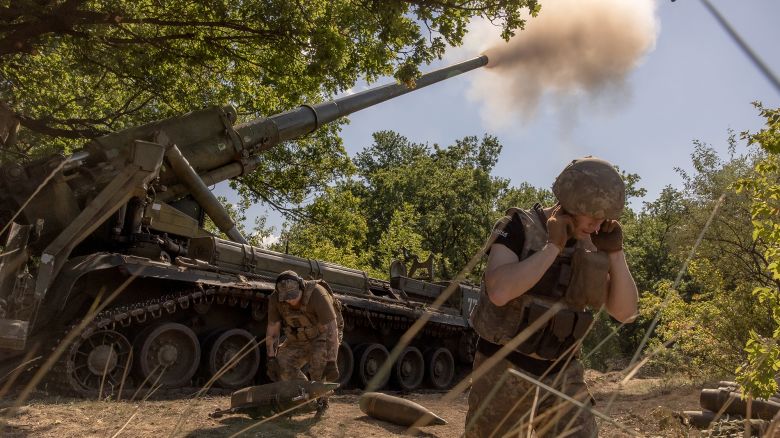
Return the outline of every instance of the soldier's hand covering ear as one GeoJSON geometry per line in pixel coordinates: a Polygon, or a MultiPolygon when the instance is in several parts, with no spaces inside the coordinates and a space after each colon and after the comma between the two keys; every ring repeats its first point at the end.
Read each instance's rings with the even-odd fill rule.
{"type": "Polygon", "coordinates": [[[561,251],[565,246],[567,241],[571,236],[573,228],[573,222],[572,217],[564,213],[559,204],[553,211],[550,217],[547,221],[547,225],[548,237],[547,242],[556,245],[561,251]]]}
{"type": "Polygon", "coordinates": [[[329,361],[325,363],[324,373],[324,377],[327,382],[337,382],[339,378],[339,373],[336,361],[329,361]]]}
{"type": "Polygon", "coordinates": [[[267,375],[271,380],[275,382],[280,380],[281,376],[281,370],[278,361],[276,357],[271,357],[267,359],[266,367],[267,369],[267,375]]]}
{"type": "Polygon", "coordinates": [[[623,234],[621,224],[616,220],[608,220],[610,219],[604,221],[599,231],[591,234],[591,239],[593,243],[599,251],[610,252],[615,252],[623,249],[623,234]]]}

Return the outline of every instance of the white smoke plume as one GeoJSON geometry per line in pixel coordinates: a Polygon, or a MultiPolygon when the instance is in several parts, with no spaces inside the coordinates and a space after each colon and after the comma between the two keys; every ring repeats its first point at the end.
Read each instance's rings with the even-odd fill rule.
{"type": "Polygon", "coordinates": [[[500,38],[496,27],[487,22],[473,23],[462,50],[487,54],[490,61],[486,69],[474,78],[468,91],[468,98],[483,103],[482,116],[489,128],[500,128],[520,119],[527,120],[534,116],[541,100],[548,95],[551,105],[563,110],[563,118],[573,118],[572,109],[599,101],[613,104],[624,99],[627,89],[625,81],[627,76],[654,47],[659,28],[653,0],[542,0],[542,9],[537,17],[529,19],[525,30],[519,31],[508,43],[500,38]]]}

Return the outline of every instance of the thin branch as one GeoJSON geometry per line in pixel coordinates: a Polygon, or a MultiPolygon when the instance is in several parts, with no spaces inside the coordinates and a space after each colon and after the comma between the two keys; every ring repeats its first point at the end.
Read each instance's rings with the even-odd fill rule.
{"type": "Polygon", "coordinates": [[[75,139],[94,138],[107,133],[93,128],[82,129],[66,128],[60,128],[49,125],[55,120],[47,119],[37,119],[22,115],[18,115],[21,125],[28,129],[42,134],[59,137],[75,139]]]}
{"type": "MultiPolygon", "coordinates": [[[[244,184],[244,186],[251,194],[257,198],[261,199],[268,204],[278,211],[282,212],[284,214],[289,216],[300,220],[311,219],[311,217],[303,212],[302,212],[300,208],[294,208],[284,207],[276,202],[272,200],[266,195],[248,184],[244,184]]],[[[274,189],[268,185],[267,188],[274,189]]]]}

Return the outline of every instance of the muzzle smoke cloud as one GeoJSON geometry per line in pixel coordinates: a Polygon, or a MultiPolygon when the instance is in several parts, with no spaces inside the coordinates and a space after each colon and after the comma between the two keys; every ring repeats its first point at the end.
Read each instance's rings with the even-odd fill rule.
{"type": "Polygon", "coordinates": [[[519,31],[508,43],[498,37],[495,27],[485,22],[474,26],[464,49],[478,50],[488,55],[490,62],[483,73],[475,76],[468,93],[469,98],[483,103],[482,116],[490,127],[500,127],[520,117],[527,120],[535,114],[541,99],[548,94],[554,102],[566,102],[566,107],[583,97],[593,103],[601,97],[626,91],[625,80],[629,72],[638,65],[644,55],[654,48],[658,29],[654,0],[542,0],[542,9],[538,17],[529,19],[525,30],[519,31]]]}

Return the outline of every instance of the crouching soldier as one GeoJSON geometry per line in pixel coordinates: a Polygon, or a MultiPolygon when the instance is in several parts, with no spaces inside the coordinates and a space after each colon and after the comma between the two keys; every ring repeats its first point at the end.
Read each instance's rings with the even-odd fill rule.
{"type": "MultiPolygon", "coordinates": [[[[306,281],[293,271],[285,271],[277,277],[274,291],[269,298],[268,315],[268,322],[266,334],[267,359],[267,374],[273,381],[308,380],[302,369],[307,363],[309,378],[314,381],[337,382],[340,377],[336,362],[338,349],[342,339],[343,327],[340,304],[334,296],[328,284],[323,281],[306,281]],[[280,346],[279,341],[282,331],[286,337],[280,346]]],[[[328,397],[323,397],[317,400],[317,412],[320,416],[328,407],[328,397]]]]}

